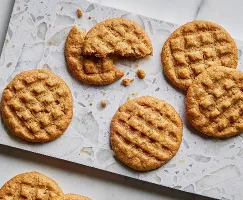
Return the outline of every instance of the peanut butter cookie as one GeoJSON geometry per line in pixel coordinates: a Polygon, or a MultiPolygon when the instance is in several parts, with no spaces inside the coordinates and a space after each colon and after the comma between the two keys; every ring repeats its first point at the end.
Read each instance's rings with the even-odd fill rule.
{"type": "Polygon", "coordinates": [[[188,121],[199,131],[207,135],[215,137],[228,137],[233,136],[239,134],[243,131],[243,73],[238,70],[220,66],[222,67],[211,67],[206,70],[197,77],[193,83],[189,88],[187,92],[186,101],[186,108],[188,121]]]}
{"type": "Polygon", "coordinates": [[[94,55],[97,57],[106,57],[110,54],[115,54],[121,56],[141,58],[153,54],[153,50],[151,42],[148,36],[142,27],[134,22],[128,19],[116,18],[111,18],[97,24],[90,30],[88,32],[85,37],[84,48],[83,54],[88,55],[94,55]]]}
{"type": "Polygon", "coordinates": [[[26,173],[20,174],[14,177],[4,184],[0,190],[0,200],[17,200],[21,199],[32,200],[50,200],[55,197],[58,196],[63,195],[62,191],[55,181],[37,172],[28,172],[30,173],[26,173]]]}
{"type": "Polygon", "coordinates": [[[69,68],[74,77],[75,77],[82,82],[93,85],[105,85],[110,84],[116,81],[121,78],[124,74],[124,72],[114,66],[112,59],[108,58],[103,59],[92,57],[86,57],[82,56],[83,51],[82,49],[83,47],[85,34],[75,26],[71,30],[66,40],[65,51],[66,60],[69,68]]]}
{"type": "Polygon", "coordinates": [[[222,27],[214,23],[206,21],[193,21],[181,26],[173,32],[164,45],[161,54],[162,63],[163,63],[164,72],[166,75],[174,85],[186,91],[192,83],[196,76],[203,72],[206,68],[213,66],[217,66],[219,67],[224,66],[232,68],[236,68],[238,63],[238,54],[236,45],[234,41],[227,31],[222,27]]]}
{"type": "Polygon", "coordinates": [[[136,170],[143,171],[149,171],[158,168],[170,160],[175,155],[181,145],[183,125],[180,117],[172,106],[162,100],[149,96],[144,96],[139,98],[129,101],[120,107],[113,117],[111,124],[111,130],[110,139],[113,150],[119,160],[126,165],[136,170]]]}
{"type": "Polygon", "coordinates": [[[6,87],[3,92],[1,103],[2,118],[6,126],[16,135],[30,142],[45,142],[50,141],[62,135],[67,128],[72,118],[73,112],[73,105],[71,91],[65,82],[58,76],[46,70],[40,69],[33,70],[25,71],[16,76],[6,87]]]}

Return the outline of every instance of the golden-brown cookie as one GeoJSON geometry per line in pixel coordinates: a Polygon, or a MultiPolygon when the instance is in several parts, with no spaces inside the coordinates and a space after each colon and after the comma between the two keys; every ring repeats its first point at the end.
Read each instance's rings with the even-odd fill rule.
{"type": "Polygon", "coordinates": [[[197,77],[193,83],[189,88],[187,92],[186,101],[186,108],[188,121],[199,131],[207,135],[215,137],[228,137],[236,135],[243,131],[243,73],[238,70],[220,66],[222,67],[211,67],[206,70],[197,77]]]}
{"type": "Polygon", "coordinates": [[[14,177],[4,184],[0,190],[0,200],[18,200],[22,199],[31,200],[50,200],[55,197],[58,196],[63,195],[62,191],[55,181],[37,172],[28,172],[30,173],[26,173],[20,174],[14,177]]]}
{"type": "Polygon", "coordinates": [[[71,30],[66,40],[65,51],[66,60],[69,68],[74,77],[75,77],[82,82],[93,85],[105,85],[110,84],[116,81],[121,78],[124,74],[124,72],[114,66],[112,59],[108,58],[103,59],[92,57],[86,57],[82,56],[82,51],[84,40],[85,34],[75,26],[71,30]]]}
{"type": "Polygon", "coordinates": [[[129,57],[134,57],[138,58],[153,54],[153,50],[151,42],[148,36],[142,27],[134,22],[128,19],[116,18],[111,18],[97,24],[90,30],[88,32],[85,37],[84,48],[84,52],[83,50],[84,55],[94,55],[97,57],[107,57],[107,55],[112,54],[129,57]]]}
{"type": "Polygon", "coordinates": [[[18,136],[30,142],[45,142],[50,141],[62,135],[67,128],[72,118],[73,112],[73,105],[71,91],[65,82],[58,76],[46,70],[40,69],[33,70],[25,71],[16,76],[6,87],[3,92],[1,103],[1,107],[2,117],[5,124],[10,130],[18,136]]]}
{"type": "Polygon", "coordinates": [[[207,68],[211,66],[226,66],[232,68],[236,68],[238,63],[238,54],[236,45],[234,41],[226,30],[222,27],[214,23],[206,21],[193,21],[188,23],[181,26],[172,33],[165,43],[162,49],[161,55],[164,71],[166,75],[174,85],[186,91],[196,77],[207,68]]]}
{"type": "Polygon", "coordinates": [[[111,130],[110,139],[113,150],[119,160],[126,165],[136,170],[143,171],[152,170],[158,168],[170,160],[175,155],[181,145],[183,125],[180,117],[172,106],[162,100],[149,96],[144,96],[139,98],[129,101],[120,107],[113,117],[111,124],[111,130]]]}
{"type": "Polygon", "coordinates": [[[75,194],[64,194],[66,195],[58,196],[55,197],[51,200],[92,200],[90,198],[83,196],[75,194]]]}

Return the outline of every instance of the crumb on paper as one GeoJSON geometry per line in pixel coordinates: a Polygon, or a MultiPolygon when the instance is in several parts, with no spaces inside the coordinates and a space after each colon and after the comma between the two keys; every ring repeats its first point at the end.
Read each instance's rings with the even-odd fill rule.
{"type": "Polygon", "coordinates": [[[104,109],[107,105],[107,104],[105,100],[103,100],[101,101],[101,105],[104,109]]]}
{"type": "Polygon", "coordinates": [[[84,15],[83,14],[82,11],[80,10],[82,9],[77,9],[76,13],[79,19],[80,18],[84,15]]]}
{"type": "Polygon", "coordinates": [[[137,65],[136,63],[135,67],[139,67],[138,63],[137,65]]]}
{"type": "Polygon", "coordinates": [[[62,11],[64,7],[62,5],[61,9],[62,11]]]}
{"type": "Polygon", "coordinates": [[[128,79],[126,78],[122,80],[121,84],[126,87],[130,85],[134,80],[135,79],[128,79]]]}
{"type": "Polygon", "coordinates": [[[137,96],[138,94],[139,93],[136,92],[132,93],[132,96],[137,96]]]}
{"type": "Polygon", "coordinates": [[[129,75],[129,73],[128,71],[126,75],[129,75]]]}
{"type": "Polygon", "coordinates": [[[146,75],[146,74],[143,70],[139,69],[138,71],[137,69],[137,75],[139,79],[144,79],[146,75]]]}
{"type": "Polygon", "coordinates": [[[89,16],[88,18],[90,21],[91,17],[91,16],[89,16]]]}
{"type": "Polygon", "coordinates": [[[91,106],[92,106],[92,103],[88,104],[91,106]]]}

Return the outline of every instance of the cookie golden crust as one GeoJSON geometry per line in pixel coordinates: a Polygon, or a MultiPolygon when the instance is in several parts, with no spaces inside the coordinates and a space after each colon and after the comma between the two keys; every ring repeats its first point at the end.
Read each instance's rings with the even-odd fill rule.
{"type": "Polygon", "coordinates": [[[82,51],[84,40],[85,34],[81,31],[75,25],[71,30],[66,40],[65,51],[66,60],[69,68],[74,77],[75,77],[82,82],[93,85],[105,85],[110,84],[116,81],[121,78],[124,74],[124,72],[114,66],[113,61],[109,58],[103,59],[92,57],[86,57],[86,58],[82,56],[82,51]]]}
{"type": "Polygon", "coordinates": [[[30,142],[45,142],[50,141],[62,135],[71,121],[73,113],[73,105],[71,91],[64,81],[56,75],[46,70],[40,69],[33,70],[25,71],[16,76],[6,87],[3,92],[1,103],[1,107],[2,117],[5,124],[14,134],[30,142]]]}
{"type": "Polygon", "coordinates": [[[238,53],[236,45],[234,41],[227,31],[222,27],[214,23],[206,21],[193,21],[181,26],[172,33],[165,43],[162,49],[161,56],[164,72],[166,75],[174,85],[186,91],[192,83],[196,76],[197,76],[209,67],[216,66],[220,67],[225,66],[232,68],[236,68],[238,63],[238,53]]]}
{"type": "Polygon", "coordinates": [[[189,88],[187,92],[186,101],[186,108],[188,121],[200,132],[210,136],[217,137],[228,137],[233,136],[239,134],[243,131],[243,73],[235,69],[224,67],[211,67],[206,70],[197,77],[193,83],[189,88]]]}
{"type": "Polygon", "coordinates": [[[143,171],[149,171],[160,167],[171,159],[177,152],[180,146],[182,138],[183,124],[181,118],[172,106],[162,100],[149,96],[144,96],[139,98],[129,101],[120,107],[113,117],[111,124],[111,130],[110,139],[112,148],[118,159],[126,165],[136,170],[143,171]]]}
{"type": "Polygon", "coordinates": [[[20,174],[14,177],[4,184],[0,190],[0,200],[17,200],[21,199],[32,200],[50,200],[55,197],[58,196],[63,195],[62,191],[55,181],[37,172],[28,172],[30,173],[26,173],[20,174]]]}
{"type": "Polygon", "coordinates": [[[83,196],[75,194],[66,194],[62,196],[57,196],[52,199],[53,200],[92,200],[90,198],[83,196]]]}
{"type": "Polygon", "coordinates": [[[153,55],[153,50],[151,42],[148,36],[142,27],[134,22],[128,19],[116,18],[112,18],[104,21],[95,25],[85,36],[84,49],[83,53],[86,55],[94,55],[97,57],[106,57],[110,54],[113,54],[121,56],[132,57],[140,58],[149,55],[153,55]]]}

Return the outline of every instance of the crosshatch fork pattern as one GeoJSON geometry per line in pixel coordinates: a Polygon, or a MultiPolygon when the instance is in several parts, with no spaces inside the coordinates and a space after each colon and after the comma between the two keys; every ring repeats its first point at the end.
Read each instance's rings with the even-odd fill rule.
{"type": "Polygon", "coordinates": [[[237,70],[224,67],[219,68],[215,67],[211,67],[199,76],[197,77],[195,81],[189,89],[187,95],[186,102],[188,119],[197,129],[205,134],[212,136],[219,137],[227,137],[239,134],[243,129],[243,82],[243,74],[237,70]]]}
{"type": "Polygon", "coordinates": [[[7,182],[0,190],[0,199],[3,200],[19,200],[23,199],[28,200],[47,200],[51,199],[56,196],[63,195],[62,191],[56,183],[56,182],[49,178],[39,173],[35,172],[30,172],[28,173],[20,174],[14,177],[7,182]]]}
{"type": "Polygon", "coordinates": [[[183,89],[187,89],[192,83],[196,76],[197,76],[209,67],[214,66],[225,66],[233,68],[236,68],[238,63],[237,48],[235,43],[229,34],[220,26],[210,22],[196,21],[189,23],[184,25],[177,29],[169,38],[166,42],[163,48],[162,53],[162,61],[164,66],[165,72],[170,80],[177,86],[183,89]]]}
{"type": "Polygon", "coordinates": [[[109,54],[115,54],[121,56],[134,57],[138,58],[153,54],[153,50],[152,45],[150,39],[144,30],[139,25],[132,21],[127,19],[115,18],[111,18],[100,23],[93,27],[85,36],[84,49],[83,51],[84,55],[89,55],[93,54],[98,57],[105,57],[109,54]]]}
{"type": "Polygon", "coordinates": [[[121,78],[124,74],[124,72],[114,66],[112,59],[108,58],[102,59],[92,57],[86,58],[82,56],[82,51],[84,40],[85,35],[77,26],[73,26],[66,40],[65,51],[66,60],[69,68],[72,73],[76,78],[82,82],[89,84],[96,85],[103,85],[110,84],[116,81],[121,78]]]}
{"type": "Polygon", "coordinates": [[[41,141],[42,142],[52,140],[59,136],[64,132],[71,120],[72,116],[72,99],[70,91],[68,87],[62,79],[46,70],[31,70],[23,72],[16,76],[12,82],[4,89],[2,100],[2,109],[3,119],[6,125],[17,135],[27,140],[37,142],[41,141]]]}
{"type": "Polygon", "coordinates": [[[151,97],[141,97],[139,98],[128,102],[121,107],[112,119],[111,130],[111,142],[113,150],[119,159],[126,164],[131,167],[138,170],[145,171],[157,168],[172,158],[178,150],[181,142],[182,134],[182,122],[179,115],[176,112],[172,106],[161,100],[151,97]]]}

